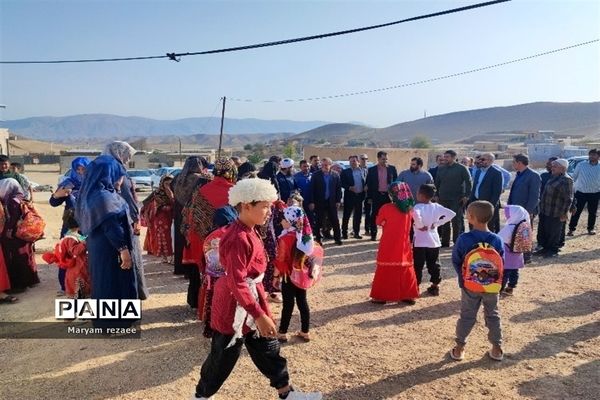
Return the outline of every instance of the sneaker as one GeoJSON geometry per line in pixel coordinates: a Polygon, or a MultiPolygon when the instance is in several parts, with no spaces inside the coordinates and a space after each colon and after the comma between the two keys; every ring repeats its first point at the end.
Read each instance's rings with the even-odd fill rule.
{"type": "Polygon", "coordinates": [[[353,237],[354,239],[358,239],[359,240],[364,238],[359,234],[354,234],[353,237]]]}
{"type": "Polygon", "coordinates": [[[320,400],[323,398],[321,392],[308,392],[306,393],[298,391],[291,391],[286,398],[286,400],[320,400]]]}
{"type": "Polygon", "coordinates": [[[216,400],[216,397],[214,395],[210,397],[196,397],[195,393],[190,400],[216,400]]]}
{"type": "Polygon", "coordinates": [[[415,305],[416,303],[417,302],[413,299],[408,299],[404,300],[401,300],[401,302],[409,305],[415,305]]]}
{"type": "Polygon", "coordinates": [[[342,239],[346,240],[348,239],[348,235],[347,233],[343,233],[342,235],[342,239]]]}
{"type": "Polygon", "coordinates": [[[588,230],[588,235],[596,235],[596,231],[592,229],[590,230],[588,230]]]}
{"type": "Polygon", "coordinates": [[[58,297],[62,297],[66,295],[64,290],[60,289],[62,290],[58,290],[56,293],[57,298],[58,297]]]}
{"type": "Polygon", "coordinates": [[[343,245],[343,242],[341,240],[337,240],[336,239],[335,244],[339,246],[343,245]]]}
{"type": "Polygon", "coordinates": [[[543,256],[545,258],[554,258],[559,256],[558,252],[549,251],[549,252],[544,253],[543,256]]]}
{"type": "Polygon", "coordinates": [[[566,235],[569,236],[574,236],[574,230],[569,230],[566,235]]]}
{"type": "Polygon", "coordinates": [[[512,296],[513,294],[513,288],[508,287],[506,288],[501,292],[505,295],[508,296],[512,296]]]}

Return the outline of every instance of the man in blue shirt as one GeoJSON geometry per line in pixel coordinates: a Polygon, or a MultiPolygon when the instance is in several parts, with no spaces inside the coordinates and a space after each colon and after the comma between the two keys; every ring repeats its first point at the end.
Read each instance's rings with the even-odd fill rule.
{"type": "Polygon", "coordinates": [[[311,182],[312,174],[310,171],[310,166],[307,160],[301,160],[299,164],[300,171],[294,175],[294,179],[296,186],[304,200],[303,201],[303,207],[306,214],[308,218],[312,228],[315,229],[314,218],[314,212],[309,209],[309,204],[312,202],[310,186],[311,182]]]}

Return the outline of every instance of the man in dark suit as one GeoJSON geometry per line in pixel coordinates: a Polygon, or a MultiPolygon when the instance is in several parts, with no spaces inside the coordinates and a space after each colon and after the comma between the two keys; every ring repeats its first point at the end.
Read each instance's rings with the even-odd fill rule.
{"type": "Polygon", "coordinates": [[[377,165],[369,168],[368,171],[366,180],[368,197],[372,203],[371,220],[370,232],[372,241],[376,241],[377,231],[376,219],[379,209],[385,204],[391,201],[388,194],[388,187],[390,183],[396,180],[398,175],[395,167],[388,164],[387,152],[382,151],[377,152],[377,165]]]}
{"type": "MultiPolygon", "coordinates": [[[[512,185],[508,199],[507,204],[512,205],[518,205],[526,209],[530,216],[531,225],[533,226],[534,218],[538,213],[541,185],[542,181],[540,175],[535,171],[528,167],[529,161],[528,155],[518,154],[513,157],[513,167],[516,171],[516,177],[512,185]]],[[[531,252],[524,252],[524,259],[525,263],[531,262],[531,252]]]]}
{"type": "Polygon", "coordinates": [[[342,235],[343,239],[348,239],[348,225],[351,214],[353,216],[353,237],[356,239],[363,239],[360,235],[360,228],[362,213],[363,202],[365,197],[366,171],[360,167],[359,163],[358,156],[354,155],[349,157],[350,168],[344,169],[341,174],[341,184],[344,191],[343,217],[342,222],[342,235]]]}
{"type": "Polygon", "coordinates": [[[311,196],[312,202],[308,207],[315,212],[316,216],[315,240],[320,244],[322,240],[322,234],[321,229],[326,215],[333,229],[335,243],[342,246],[340,227],[337,211],[340,205],[342,194],[340,176],[336,172],[331,170],[332,160],[324,157],[321,161],[321,170],[314,173],[311,180],[311,196]]]}
{"type": "Polygon", "coordinates": [[[490,153],[485,153],[480,156],[481,167],[475,173],[471,194],[469,202],[480,200],[484,200],[490,202],[494,207],[494,214],[492,219],[488,224],[488,228],[493,232],[497,233],[500,228],[499,210],[500,202],[500,198],[503,188],[503,182],[502,173],[497,169],[492,166],[495,159],[494,155],[490,153]]]}

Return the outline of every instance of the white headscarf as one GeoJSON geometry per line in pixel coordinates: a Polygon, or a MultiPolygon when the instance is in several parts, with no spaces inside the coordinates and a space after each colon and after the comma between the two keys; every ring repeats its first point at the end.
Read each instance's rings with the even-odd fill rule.
{"type": "Polygon", "coordinates": [[[115,141],[106,145],[106,146],[102,154],[105,155],[110,155],[117,159],[126,169],[129,162],[133,156],[137,152],[129,143],[122,141],[115,141]]]}
{"type": "Polygon", "coordinates": [[[498,234],[501,237],[505,244],[511,243],[513,232],[516,226],[520,221],[525,220],[529,225],[530,223],[529,213],[522,207],[517,205],[505,205],[504,210],[505,216],[507,220],[506,224],[501,229],[498,234]]]}
{"type": "Polygon", "coordinates": [[[21,186],[17,180],[13,178],[6,178],[1,180],[0,181],[0,201],[4,202],[4,203],[12,197],[19,194],[24,197],[24,192],[21,186]]]}
{"type": "Polygon", "coordinates": [[[308,219],[301,207],[295,206],[290,206],[284,209],[283,213],[285,220],[292,225],[288,228],[283,230],[280,236],[281,237],[290,232],[295,232],[296,238],[296,248],[308,256],[312,255],[314,248],[314,242],[310,225],[308,219]]]}

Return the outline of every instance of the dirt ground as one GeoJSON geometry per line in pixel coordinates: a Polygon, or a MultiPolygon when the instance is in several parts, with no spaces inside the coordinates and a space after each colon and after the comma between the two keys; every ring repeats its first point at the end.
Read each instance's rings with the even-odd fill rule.
{"type": "MultiPolygon", "coordinates": [[[[326,273],[321,283],[309,293],[313,340],[306,344],[293,339],[281,349],[288,361],[292,382],[297,388],[323,391],[325,399],[596,399],[600,390],[600,265],[597,260],[600,239],[580,232],[569,238],[561,256],[551,260],[537,259],[523,270],[514,297],[500,301],[506,357],[500,364],[484,356],[489,346],[481,314],[470,338],[465,361],[450,362],[447,351],[453,346],[454,329],[459,310],[460,294],[447,250],[442,252],[443,280],[439,297],[421,297],[415,306],[393,304],[382,306],[367,301],[375,264],[376,244],[366,240],[350,240],[342,247],[326,245],[326,273]]],[[[146,256],[146,273],[152,295],[143,305],[142,336],[138,339],[0,339],[0,399],[189,399],[197,382],[200,366],[208,351],[209,341],[201,336],[201,326],[186,304],[187,281],[172,274],[172,267],[146,256]]],[[[0,321],[53,321],[57,286],[56,267],[39,263],[42,284],[19,295],[19,303],[0,306],[0,321]]],[[[218,394],[218,399],[276,399],[275,394],[244,352],[232,374],[218,394]]],[[[48,222],[47,239],[37,244],[38,252],[51,247],[58,238],[61,210],[45,205],[49,194],[38,194],[35,200],[48,222]]],[[[49,172],[30,172],[31,179],[39,183],[55,183],[57,175],[49,172]]],[[[300,328],[296,310],[290,331],[300,328]]],[[[279,316],[280,305],[272,305],[274,315],[279,316]]],[[[579,225],[584,226],[586,214],[579,225]]]]}

